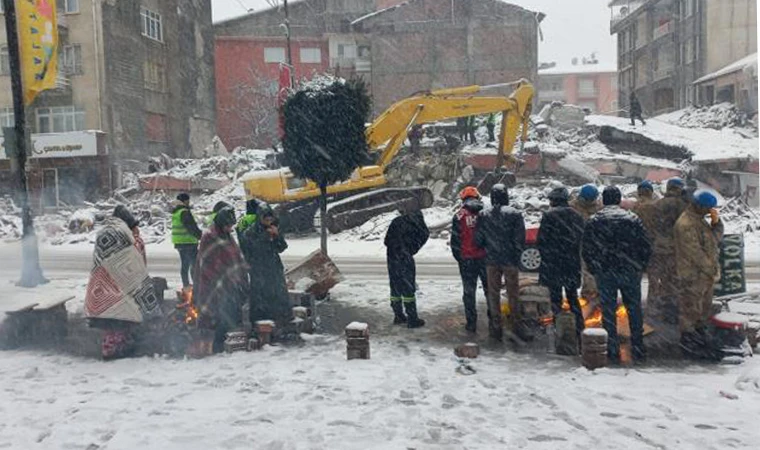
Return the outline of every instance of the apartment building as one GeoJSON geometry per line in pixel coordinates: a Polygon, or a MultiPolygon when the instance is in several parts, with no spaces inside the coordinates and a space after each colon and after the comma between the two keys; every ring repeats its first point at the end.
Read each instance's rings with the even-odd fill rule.
{"type": "Polygon", "coordinates": [[[618,37],[618,91],[619,103],[622,108],[627,108],[630,93],[634,91],[642,104],[646,115],[654,115],[683,108],[691,104],[711,104],[716,98],[707,98],[694,83],[708,73],[757,51],[756,34],[756,0],[612,0],[609,4],[611,14],[610,31],[618,37]]]}
{"type": "Polygon", "coordinates": [[[618,108],[617,65],[599,63],[595,61],[591,63],[574,57],[570,64],[557,64],[553,63],[540,66],[538,72],[538,98],[536,111],[540,111],[545,105],[557,101],[574,104],[598,114],[609,114],[616,113],[618,108]]]}
{"type": "MultiPolygon", "coordinates": [[[[48,152],[46,157],[31,156],[28,176],[33,198],[39,199],[42,207],[54,207],[88,200],[109,189],[118,176],[119,171],[109,170],[132,161],[146,162],[147,157],[166,153],[172,156],[187,157],[200,155],[215,134],[214,49],[210,2],[189,0],[141,0],[116,2],[107,0],[58,0],[59,72],[55,89],[43,91],[27,109],[27,121],[31,129],[35,147],[74,149],[67,152],[48,152]],[[39,195],[43,191],[57,194],[39,195]]],[[[0,126],[13,125],[13,116],[7,46],[0,42],[0,126]]],[[[9,192],[8,160],[0,160],[0,194],[9,192]]],[[[0,21],[0,40],[5,41],[4,21],[0,21]]]]}

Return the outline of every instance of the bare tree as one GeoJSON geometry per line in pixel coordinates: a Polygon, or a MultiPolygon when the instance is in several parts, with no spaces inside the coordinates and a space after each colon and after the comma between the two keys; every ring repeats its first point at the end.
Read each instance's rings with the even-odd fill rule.
{"type": "Polygon", "coordinates": [[[277,101],[278,81],[269,78],[258,70],[255,66],[251,65],[248,69],[246,79],[230,87],[231,95],[234,100],[229,107],[225,108],[225,112],[245,123],[247,125],[239,130],[235,138],[243,140],[253,147],[269,146],[279,141],[278,130],[278,106],[277,101]]]}

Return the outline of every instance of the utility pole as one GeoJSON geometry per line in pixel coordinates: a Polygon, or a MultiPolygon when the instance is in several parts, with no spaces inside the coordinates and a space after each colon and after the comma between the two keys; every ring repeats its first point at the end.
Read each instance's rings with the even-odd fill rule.
{"type": "Polygon", "coordinates": [[[38,242],[34,229],[27,188],[26,166],[27,158],[26,120],[22,81],[18,32],[17,28],[15,0],[2,0],[4,9],[5,21],[6,28],[14,112],[14,131],[15,145],[5,142],[6,148],[15,148],[17,161],[16,168],[18,195],[21,204],[22,214],[22,263],[21,278],[17,285],[24,287],[35,287],[48,281],[43,275],[39,262],[38,242]]]}
{"type": "Polygon", "coordinates": [[[286,52],[287,64],[290,68],[290,83],[292,89],[295,85],[294,80],[294,68],[292,62],[291,39],[291,31],[289,18],[288,5],[288,0],[283,0],[283,5],[285,17],[284,26],[285,24],[286,44],[286,52]]]}

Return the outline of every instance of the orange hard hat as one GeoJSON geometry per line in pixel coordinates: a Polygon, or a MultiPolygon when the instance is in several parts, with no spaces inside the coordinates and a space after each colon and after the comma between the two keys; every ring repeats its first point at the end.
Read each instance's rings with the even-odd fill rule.
{"type": "Polygon", "coordinates": [[[480,198],[481,196],[477,188],[473,186],[466,186],[460,193],[460,200],[464,200],[468,198],[480,198]]]}

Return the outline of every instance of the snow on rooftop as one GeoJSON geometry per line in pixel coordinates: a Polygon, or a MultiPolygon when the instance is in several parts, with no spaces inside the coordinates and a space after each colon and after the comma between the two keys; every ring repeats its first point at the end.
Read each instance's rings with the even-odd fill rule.
{"type": "Polygon", "coordinates": [[[758,159],[759,145],[757,137],[748,138],[730,128],[725,128],[720,130],[679,127],[654,118],[647,121],[645,126],[632,127],[628,118],[624,118],[612,116],[590,115],[585,118],[587,124],[595,126],[609,126],[628,133],[635,133],[664,144],[684,148],[692,154],[692,160],[696,162],[715,161],[738,158],[747,158],[758,159]]]}
{"type": "Polygon", "coordinates": [[[757,64],[758,62],[757,53],[753,53],[714,72],[697,79],[693,84],[697,84],[712,80],[735,72],[747,69],[754,69],[754,72],[757,73],[757,64]]]}
{"type": "Polygon", "coordinates": [[[617,73],[617,64],[600,63],[602,64],[587,64],[565,65],[559,65],[549,68],[537,70],[539,75],[551,75],[574,74],[585,74],[608,73],[617,73]]]}

